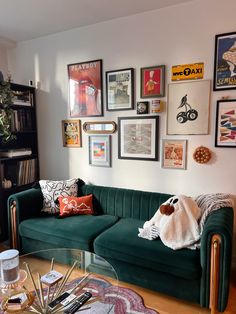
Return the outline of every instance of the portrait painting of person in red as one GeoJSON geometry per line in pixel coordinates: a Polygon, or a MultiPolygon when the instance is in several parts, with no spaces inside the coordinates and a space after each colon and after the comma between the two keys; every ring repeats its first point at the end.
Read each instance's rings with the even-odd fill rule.
{"type": "Polygon", "coordinates": [[[71,117],[92,116],[98,116],[102,115],[102,60],[96,60],[87,62],[68,65],[69,82],[70,94],[69,100],[70,104],[70,113],[71,117]]]}
{"type": "Polygon", "coordinates": [[[153,95],[160,94],[161,78],[161,69],[154,69],[152,70],[146,70],[144,73],[144,85],[143,83],[144,93],[146,95],[153,95]]]}

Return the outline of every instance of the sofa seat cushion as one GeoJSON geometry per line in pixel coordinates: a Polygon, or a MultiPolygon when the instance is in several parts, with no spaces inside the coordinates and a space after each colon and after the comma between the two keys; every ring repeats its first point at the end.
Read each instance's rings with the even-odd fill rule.
{"type": "Polygon", "coordinates": [[[95,239],[94,248],[95,253],[105,258],[109,258],[122,261],[140,266],[157,271],[165,272],[180,277],[187,279],[196,279],[201,276],[200,257],[200,251],[198,250],[183,249],[179,250],[173,250],[167,247],[158,239],[152,241],[141,238],[138,237],[138,228],[143,226],[144,221],[131,218],[123,218],[117,222],[117,223],[101,234],[95,239]]]}
{"type": "Polygon", "coordinates": [[[72,216],[62,219],[58,219],[54,216],[49,215],[49,216],[40,217],[28,219],[20,223],[19,228],[19,232],[21,237],[26,238],[37,240],[43,242],[52,244],[56,247],[69,247],[81,249],[91,251],[89,250],[93,250],[93,244],[94,238],[106,229],[114,224],[118,219],[118,217],[110,215],[106,215],[94,216],[86,215],[72,216]]]}

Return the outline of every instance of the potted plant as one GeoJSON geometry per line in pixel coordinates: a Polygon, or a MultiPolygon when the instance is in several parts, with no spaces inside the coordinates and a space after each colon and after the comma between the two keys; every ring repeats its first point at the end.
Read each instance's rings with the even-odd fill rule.
{"type": "Polygon", "coordinates": [[[12,133],[12,125],[11,127],[13,111],[11,107],[13,94],[12,94],[10,82],[10,78],[6,81],[4,81],[2,73],[0,71],[0,136],[1,138],[3,143],[6,143],[16,138],[15,134],[12,133]]]}

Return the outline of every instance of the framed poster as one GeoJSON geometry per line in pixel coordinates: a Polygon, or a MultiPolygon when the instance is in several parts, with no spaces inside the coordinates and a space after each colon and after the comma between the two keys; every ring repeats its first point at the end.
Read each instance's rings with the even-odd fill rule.
{"type": "Polygon", "coordinates": [[[106,71],[106,94],[107,110],[109,111],[134,109],[134,69],[129,67],[128,69],[124,69],[113,71],[106,71]]]}
{"type": "Polygon", "coordinates": [[[161,66],[156,66],[141,68],[141,74],[140,72],[141,80],[141,98],[163,97],[165,93],[165,66],[163,65],[159,65],[161,66]]]}
{"type": "Polygon", "coordinates": [[[159,116],[150,116],[146,117],[118,117],[118,159],[126,159],[149,160],[158,160],[158,146],[159,124],[159,116]]]}
{"type": "Polygon", "coordinates": [[[102,64],[102,60],[93,60],[93,61],[71,64],[68,65],[69,89],[69,104],[70,116],[73,117],[101,116],[103,115],[103,93],[102,64]]]}
{"type": "Polygon", "coordinates": [[[236,147],[236,99],[224,99],[226,100],[221,100],[217,101],[216,121],[215,138],[215,146],[218,147],[236,147]]]}
{"type": "Polygon", "coordinates": [[[79,120],[62,120],[62,130],[63,146],[66,147],[81,147],[81,121],[79,120]]]}
{"type": "Polygon", "coordinates": [[[111,136],[109,135],[92,135],[94,136],[89,136],[89,164],[95,166],[107,167],[111,167],[111,136]]]}
{"type": "Polygon", "coordinates": [[[162,168],[181,169],[186,169],[186,152],[187,140],[179,140],[167,139],[163,139],[162,142],[162,151],[161,164],[162,168]]]}
{"type": "Polygon", "coordinates": [[[210,80],[203,80],[199,81],[178,83],[173,83],[169,84],[168,89],[167,123],[167,134],[187,134],[191,135],[200,134],[208,134],[209,113],[210,93],[210,80]]]}
{"type": "Polygon", "coordinates": [[[215,49],[214,72],[214,79],[213,90],[217,91],[218,90],[236,89],[236,74],[235,70],[236,64],[236,32],[231,33],[220,34],[215,36],[215,49]]]}

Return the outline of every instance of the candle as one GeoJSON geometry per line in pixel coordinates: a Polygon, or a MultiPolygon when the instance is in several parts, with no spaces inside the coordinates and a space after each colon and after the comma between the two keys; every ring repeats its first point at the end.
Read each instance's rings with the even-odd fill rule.
{"type": "Polygon", "coordinates": [[[0,253],[0,276],[3,282],[7,283],[5,284],[10,284],[16,282],[19,278],[19,251],[14,249],[9,249],[11,250],[2,251],[4,252],[0,253]]]}

